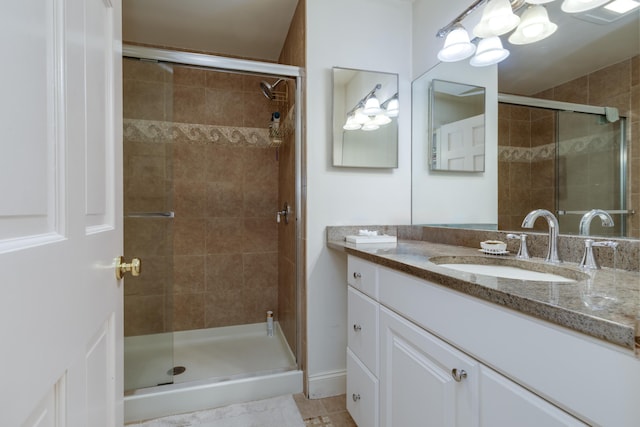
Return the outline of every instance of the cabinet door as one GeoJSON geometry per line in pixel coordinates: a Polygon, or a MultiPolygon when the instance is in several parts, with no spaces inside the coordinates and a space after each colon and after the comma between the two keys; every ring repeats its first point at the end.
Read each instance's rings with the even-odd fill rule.
{"type": "Polygon", "coordinates": [[[380,313],[381,347],[380,360],[380,426],[395,427],[427,426],[440,427],[467,426],[477,425],[478,401],[477,402],[479,364],[448,344],[381,306],[380,313]]]}
{"type": "Polygon", "coordinates": [[[378,381],[357,357],[347,348],[347,409],[353,419],[359,427],[378,427],[378,406],[379,396],[378,381]]]}
{"type": "Polygon", "coordinates": [[[351,350],[365,365],[374,375],[378,376],[378,303],[361,293],[355,290],[351,287],[348,287],[348,346],[351,350]]]}
{"type": "Polygon", "coordinates": [[[490,427],[509,427],[513,426],[524,427],[550,427],[587,426],[585,424],[543,399],[486,366],[482,366],[480,377],[480,412],[481,426],[490,427]]]}

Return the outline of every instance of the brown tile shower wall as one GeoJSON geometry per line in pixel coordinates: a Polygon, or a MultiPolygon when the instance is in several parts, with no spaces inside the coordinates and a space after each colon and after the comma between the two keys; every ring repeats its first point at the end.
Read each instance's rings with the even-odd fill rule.
{"type": "MultiPolygon", "coordinates": [[[[617,107],[622,115],[628,117],[627,141],[630,147],[628,182],[629,189],[628,206],[637,213],[629,218],[628,228],[632,237],[640,237],[640,56],[634,57],[538,94],[536,97],[560,101],[617,107]]],[[[501,158],[499,162],[499,229],[519,230],[524,213],[548,203],[554,204],[545,195],[547,182],[555,180],[552,163],[505,160],[501,158]]],[[[545,143],[553,134],[555,125],[552,118],[547,118],[542,110],[501,104],[499,108],[499,147],[535,147],[545,143]]]]}
{"type": "Polygon", "coordinates": [[[173,71],[158,72],[158,64],[124,61],[125,119],[154,120],[142,124],[150,129],[140,139],[148,137],[152,130],[167,125],[173,127],[157,132],[169,137],[139,142],[125,131],[125,162],[129,162],[125,180],[125,212],[175,210],[175,220],[126,219],[127,246],[125,251],[144,259],[146,270],[137,281],[130,280],[125,304],[126,334],[132,335],[264,322],[266,310],[278,311],[278,239],[275,215],[278,199],[278,164],[274,149],[246,137],[254,127],[263,131],[267,126],[273,107],[259,90],[260,77],[211,71],[174,65],[173,71]],[[162,242],[165,236],[171,237],[167,244],[162,242]]]}
{"type": "MultiPolygon", "coordinates": [[[[298,325],[297,318],[305,319],[305,312],[297,314],[296,255],[296,245],[302,245],[302,241],[297,241],[295,224],[290,222],[289,225],[279,225],[278,232],[278,321],[293,353],[296,354],[297,347],[296,330],[298,325]]],[[[295,210],[296,191],[295,160],[296,153],[295,146],[295,137],[294,133],[289,133],[279,151],[280,158],[278,175],[279,187],[278,208],[281,209],[286,201],[295,210]]],[[[278,62],[284,64],[304,67],[305,53],[305,0],[300,0],[298,4],[278,62]]],[[[295,88],[293,81],[288,81],[289,104],[287,111],[293,104],[295,88]]],[[[301,268],[305,264],[301,259],[299,264],[301,268]]],[[[306,329],[302,325],[302,334],[306,329]]]]}

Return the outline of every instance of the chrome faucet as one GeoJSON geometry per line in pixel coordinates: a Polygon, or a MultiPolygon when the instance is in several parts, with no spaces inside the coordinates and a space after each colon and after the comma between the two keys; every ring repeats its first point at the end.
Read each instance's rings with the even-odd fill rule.
{"type": "Polygon", "coordinates": [[[612,241],[600,241],[596,242],[591,239],[585,239],[585,251],[583,257],[579,266],[585,269],[600,269],[600,266],[597,261],[593,252],[593,247],[606,247],[611,248],[615,250],[619,243],[612,241]]]}
{"type": "Polygon", "coordinates": [[[536,219],[541,216],[546,219],[549,227],[548,250],[545,261],[552,263],[561,263],[561,261],[558,252],[558,246],[559,224],[557,219],[550,211],[543,209],[536,209],[527,214],[522,223],[522,228],[532,228],[536,219]]]}
{"type": "Polygon", "coordinates": [[[523,233],[519,235],[510,233],[505,236],[509,239],[516,239],[520,240],[520,244],[518,252],[515,258],[522,259],[530,259],[530,256],[528,252],[527,241],[527,235],[523,233]]]}
{"type": "Polygon", "coordinates": [[[607,227],[613,227],[614,223],[613,219],[607,211],[600,209],[592,209],[583,215],[580,222],[579,227],[579,235],[589,235],[590,230],[590,226],[592,219],[596,216],[600,216],[602,226],[607,227]]]}

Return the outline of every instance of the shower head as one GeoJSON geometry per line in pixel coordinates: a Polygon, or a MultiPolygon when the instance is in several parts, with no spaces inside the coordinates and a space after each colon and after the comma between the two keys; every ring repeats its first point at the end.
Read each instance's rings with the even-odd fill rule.
{"type": "Polygon", "coordinates": [[[283,79],[278,79],[272,84],[271,84],[265,81],[260,81],[260,86],[261,90],[265,97],[273,101],[276,97],[274,91],[277,85],[283,81],[285,80],[283,79]]]}

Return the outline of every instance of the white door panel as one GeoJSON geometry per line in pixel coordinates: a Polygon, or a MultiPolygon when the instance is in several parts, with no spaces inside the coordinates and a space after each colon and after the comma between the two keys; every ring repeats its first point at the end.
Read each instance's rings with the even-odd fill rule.
{"type": "Polygon", "coordinates": [[[114,258],[122,253],[121,186],[121,0],[31,0],[24,2],[8,2],[3,8],[0,42],[4,55],[0,114],[3,132],[3,154],[0,159],[0,268],[3,272],[3,297],[0,301],[0,339],[3,343],[2,365],[6,367],[0,401],[7,403],[0,412],[0,425],[69,426],[122,425],[122,283],[117,282],[114,275],[114,258]]]}

